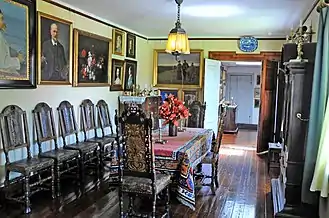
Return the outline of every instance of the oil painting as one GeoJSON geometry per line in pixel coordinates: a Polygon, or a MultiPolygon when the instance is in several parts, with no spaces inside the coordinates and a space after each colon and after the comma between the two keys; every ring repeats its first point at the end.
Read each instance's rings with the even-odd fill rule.
{"type": "Polygon", "coordinates": [[[153,85],[160,87],[179,87],[183,85],[188,88],[200,88],[202,84],[203,60],[203,50],[191,50],[190,54],[184,55],[180,55],[177,60],[174,56],[161,50],[154,50],[154,66],[153,85]]]}
{"type": "Polygon", "coordinates": [[[135,61],[129,60],[125,60],[125,66],[124,87],[124,91],[133,91],[133,88],[135,84],[136,86],[137,70],[137,62],[135,61]]]}
{"type": "Polygon", "coordinates": [[[127,38],[126,42],[127,40],[126,47],[126,57],[132,58],[135,59],[136,57],[136,36],[130,33],[127,33],[127,38]]]}
{"type": "Polygon", "coordinates": [[[170,94],[175,95],[173,96],[178,97],[178,90],[176,89],[160,89],[160,95],[162,99],[162,101],[166,100],[170,94]]]}
{"type": "Polygon", "coordinates": [[[29,0],[22,0],[18,1],[14,0],[0,0],[0,88],[36,88],[36,80],[35,75],[36,67],[34,57],[35,59],[36,45],[36,5],[35,1],[29,0]]]}
{"type": "Polygon", "coordinates": [[[124,61],[115,59],[112,59],[112,67],[111,82],[110,91],[122,91],[123,89],[123,84],[124,66],[124,61]]]}
{"type": "Polygon", "coordinates": [[[72,50],[72,23],[49,15],[44,14],[39,12],[38,17],[38,40],[40,51],[39,57],[38,76],[38,84],[52,84],[56,85],[65,84],[70,84],[70,78],[72,50]]]}
{"type": "Polygon", "coordinates": [[[110,76],[110,72],[109,72],[111,61],[110,63],[111,57],[111,40],[107,38],[86,32],[80,30],[74,29],[74,59],[73,86],[109,86],[110,82],[109,80],[110,76]]]}
{"type": "Polygon", "coordinates": [[[112,35],[113,41],[113,54],[123,56],[124,54],[124,32],[120,30],[116,29],[113,29],[112,35]]]}
{"type": "Polygon", "coordinates": [[[186,106],[192,105],[190,104],[194,101],[198,101],[198,91],[196,90],[183,90],[183,99],[186,106]]]}

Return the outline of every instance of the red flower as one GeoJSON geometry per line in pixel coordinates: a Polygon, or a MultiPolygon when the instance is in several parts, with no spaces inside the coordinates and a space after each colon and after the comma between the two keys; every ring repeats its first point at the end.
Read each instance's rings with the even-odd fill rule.
{"type": "Polygon", "coordinates": [[[81,52],[81,57],[85,58],[87,54],[86,50],[84,48],[81,52]]]}
{"type": "Polygon", "coordinates": [[[159,110],[159,114],[161,118],[165,120],[164,125],[169,124],[167,123],[171,122],[175,125],[178,126],[178,120],[186,118],[189,116],[190,116],[189,111],[184,105],[184,102],[180,100],[176,99],[174,95],[170,94],[160,107],[159,110]]]}

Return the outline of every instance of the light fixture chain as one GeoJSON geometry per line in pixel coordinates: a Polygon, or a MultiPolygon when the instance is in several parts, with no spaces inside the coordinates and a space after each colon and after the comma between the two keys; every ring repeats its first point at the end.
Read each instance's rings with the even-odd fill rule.
{"type": "Polygon", "coordinates": [[[180,23],[180,4],[178,4],[177,9],[178,9],[177,14],[177,22],[180,23]]]}

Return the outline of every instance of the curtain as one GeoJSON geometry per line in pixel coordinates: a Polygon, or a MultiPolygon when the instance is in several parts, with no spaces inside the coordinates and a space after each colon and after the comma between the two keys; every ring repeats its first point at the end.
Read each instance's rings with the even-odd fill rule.
{"type": "MultiPolygon", "coordinates": [[[[306,146],[306,152],[304,170],[302,185],[302,202],[310,204],[318,204],[318,194],[309,190],[312,182],[316,163],[317,161],[317,174],[325,171],[318,171],[323,166],[323,162],[320,165],[322,150],[328,146],[325,142],[325,138],[321,138],[323,123],[325,115],[329,90],[328,82],[329,78],[329,71],[328,67],[329,57],[329,47],[328,43],[329,39],[329,21],[328,8],[323,8],[320,12],[318,29],[318,33],[316,53],[313,82],[311,104],[308,132],[306,146]],[[322,140],[322,146],[320,146],[320,140],[322,140]],[[317,160],[318,154],[320,159],[317,160]]],[[[318,175],[313,182],[317,183],[318,175]]],[[[311,190],[317,190],[316,188],[311,190]]]]}

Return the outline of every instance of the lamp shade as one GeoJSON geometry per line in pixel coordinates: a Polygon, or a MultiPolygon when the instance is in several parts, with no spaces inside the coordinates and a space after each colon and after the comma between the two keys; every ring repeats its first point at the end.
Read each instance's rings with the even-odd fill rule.
{"type": "Polygon", "coordinates": [[[176,55],[183,54],[190,54],[190,50],[188,37],[185,31],[177,31],[177,29],[173,29],[170,33],[169,32],[168,39],[166,47],[166,52],[169,53],[176,55]]]}

